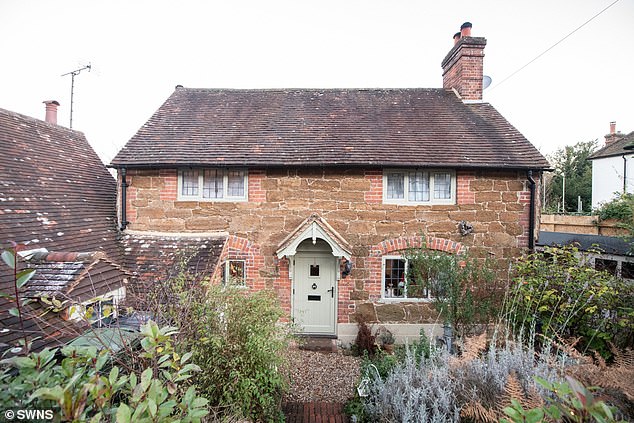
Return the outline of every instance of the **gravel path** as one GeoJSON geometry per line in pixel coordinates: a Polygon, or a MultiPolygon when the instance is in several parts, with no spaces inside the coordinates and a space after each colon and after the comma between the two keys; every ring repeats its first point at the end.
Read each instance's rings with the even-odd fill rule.
{"type": "Polygon", "coordinates": [[[289,350],[290,382],[290,392],[285,396],[284,401],[293,402],[305,402],[314,401],[343,403],[354,396],[355,389],[359,381],[360,369],[360,358],[344,355],[340,352],[334,353],[327,353],[303,350],[294,347],[289,350]]]}

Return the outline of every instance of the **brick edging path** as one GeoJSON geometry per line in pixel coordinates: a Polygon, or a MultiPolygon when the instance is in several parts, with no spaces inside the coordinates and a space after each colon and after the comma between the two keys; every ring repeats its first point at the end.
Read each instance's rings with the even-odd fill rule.
{"type": "Polygon", "coordinates": [[[348,423],[349,421],[343,410],[343,404],[339,403],[321,402],[309,402],[305,403],[295,402],[289,402],[282,405],[286,423],[348,423]]]}

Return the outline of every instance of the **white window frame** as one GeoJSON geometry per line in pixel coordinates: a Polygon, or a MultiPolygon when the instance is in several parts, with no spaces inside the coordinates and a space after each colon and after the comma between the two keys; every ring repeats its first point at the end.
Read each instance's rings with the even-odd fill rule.
{"type": "Polygon", "coordinates": [[[242,168],[188,168],[186,169],[179,169],[178,173],[177,200],[180,201],[193,201],[216,202],[244,202],[248,201],[248,169],[242,168]],[[210,170],[214,170],[222,172],[223,182],[223,194],[222,198],[207,198],[203,197],[203,179],[204,171],[208,171],[210,170]],[[244,196],[228,196],[228,175],[230,171],[238,171],[243,172],[244,196]],[[182,195],[183,181],[183,171],[193,171],[197,172],[198,182],[198,195],[182,195]]]}
{"type": "Polygon", "coordinates": [[[401,260],[405,261],[405,267],[404,274],[405,280],[407,280],[409,268],[409,259],[400,255],[387,255],[382,257],[381,284],[381,294],[382,300],[391,301],[423,302],[431,302],[434,298],[430,294],[431,291],[428,291],[428,297],[407,297],[407,284],[403,287],[404,291],[404,297],[390,296],[387,295],[388,289],[386,285],[385,275],[386,269],[386,260],[401,260]]]}
{"type": "Polygon", "coordinates": [[[455,170],[447,169],[437,169],[403,168],[395,169],[384,169],[383,174],[383,203],[388,204],[411,205],[444,205],[456,203],[456,174],[455,170]],[[421,172],[429,174],[429,185],[430,199],[427,201],[419,201],[409,200],[409,172],[421,172]],[[446,199],[434,199],[434,179],[436,173],[446,173],[450,174],[450,198],[446,199]],[[388,198],[388,175],[396,173],[404,173],[404,198],[400,199],[392,199],[388,198]]]}
{"type": "Polygon", "coordinates": [[[224,286],[228,286],[242,288],[247,288],[246,280],[247,282],[247,269],[246,260],[242,259],[227,259],[223,264],[223,282],[222,280],[224,286]],[[243,279],[242,283],[238,284],[232,283],[229,280],[230,268],[231,262],[241,262],[243,269],[243,279]]]}

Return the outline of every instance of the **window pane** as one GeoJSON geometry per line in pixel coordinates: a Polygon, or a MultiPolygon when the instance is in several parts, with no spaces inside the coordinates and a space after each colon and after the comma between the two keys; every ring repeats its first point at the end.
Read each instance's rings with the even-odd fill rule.
{"type": "Polygon", "coordinates": [[[228,172],[228,190],[227,197],[245,197],[244,171],[237,171],[233,170],[228,172]]]}
{"type": "Polygon", "coordinates": [[[229,285],[240,286],[245,286],[245,262],[242,260],[229,260],[226,265],[226,270],[224,276],[225,284],[229,285]]]}
{"type": "Polygon", "coordinates": [[[429,175],[424,172],[410,172],[408,176],[409,178],[409,188],[408,197],[409,201],[429,201],[430,190],[429,185],[429,175]]]}
{"type": "Polygon", "coordinates": [[[606,271],[612,275],[616,276],[617,265],[617,261],[608,259],[601,259],[597,258],[596,260],[595,258],[595,269],[601,271],[606,271]]]}
{"type": "Polygon", "coordinates": [[[312,277],[319,277],[319,265],[310,265],[309,275],[312,277]]]}
{"type": "Polygon", "coordinates": [[[434,199],[451,199],[451,173],[434,173],[434,199]]]}
{"type": "Polygon", "coordinates": [[[203,198],[223,198],[223,171],[216,169],[209,169],[204,171],[203,182],[203,198]]]}
{"type": "Polygon", "coordinates": [[[389,173],[387,176],[387,199],[404,199],[404,173],[389,173]]]}
{"type": "Polygon", "coordinates": [[[634,279],[634,263],[630,262],[622,262],[621,277],[627,279],[634,279]]]}
{"type": "Polygon", "coordinates": [[[184,170],[182,173],[182,184],[181,195],[186,196],[198,196],[198,172],[195,170],[184,170]]]}
{"type": "Polygon", "coordinates": [[[385,291],[385,298],[394,297],[404,297],[405,285],[405,265],[406,261],[403,259],[385,259],[384,287],[385,291]]]}

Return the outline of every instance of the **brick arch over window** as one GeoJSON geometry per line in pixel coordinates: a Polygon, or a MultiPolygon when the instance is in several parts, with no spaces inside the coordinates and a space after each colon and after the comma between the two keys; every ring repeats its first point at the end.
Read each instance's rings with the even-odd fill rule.
{"type": "Polygon", "coordinates": [[[424,247],[430,250],[436,250],[454,254],[464,254],[467,248],[461,243],[442,238],[427,236],[410,236],[408,237],[401,237],[387,240],[375,245],[370,248],[370,257],[381,257],[393,252],[405,250],[409,248],[419,248],[424,247]]]}
{"type": "Polygon", "coordinates": [[[218,267],[216,270],[214,280],[220,283],[222,282],[222,267],[227,260],[245,260],[246,285],[253,290],[261,290],[265,288],[265,282],[260,276],[260,270],[264,265],[264,258],[258,245],[247,239],[233,235],[229,235],[227,239],[219,260],[218,267]]]}

